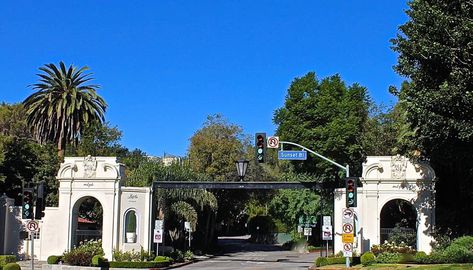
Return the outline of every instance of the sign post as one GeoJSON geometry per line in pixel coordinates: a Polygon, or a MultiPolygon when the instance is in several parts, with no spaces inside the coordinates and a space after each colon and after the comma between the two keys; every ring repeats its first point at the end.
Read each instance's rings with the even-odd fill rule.
{"type": "Polygon", "coordinates": [[[159,256],[159,243],[162,243],[163,239],[163,220],[155,220],[155,224],[154,235],[153,240],[154,238],[154,243],[156,243],[156,256],[159,256]]]}
{"type": "Polygon", "coordinates": [[[322,239],[326,241],[326,257],[328,257],[329,247],[329,241],[332,241],[333,237],[332,233],[331,216],[323,216],[322,236],[322,239]]]}
{"type": "Polygon", "coordinates": [[[349,208],[345,208],[342,212],[342,237],[343,249],[344,257],[346,257],[346,264],[348,268],[349,266],[349,258],[352,257],[353,253],[354,231],[354,214],[353,210],[349,208]]]}

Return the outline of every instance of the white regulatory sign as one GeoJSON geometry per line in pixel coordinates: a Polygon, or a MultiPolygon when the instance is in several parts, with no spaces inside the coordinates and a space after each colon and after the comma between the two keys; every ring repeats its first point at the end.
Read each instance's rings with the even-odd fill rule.
{"type": "Polygon", "coordinates": [[[345,208],[343,211],[343,219],[352,219],[354,218],[354,214],[353,210],[349,209],[350,208],[345,208]]]}
{"type": "Polygon", "coordinates": [[[35,232],[39,230],[39,225],[37,221],[33,220],[30,221],[29,220],[26,226],[27,229],[31,232],[35,232]]]}
{"type": "Polygon", "coordinates": [[[322,226],[322,239],[325,240],[329,241],[332,240],[332,226],[330,225],[326,225],[322,226]]]}
{"type": "Polygon", "coordinates": [[[352,251],[353,249],[353,245],[350,243],[344,243],[343,245],[343,249],[344,257],[352,257],[353,253],[352,251]]]}
{"type": "Polygon", "coordinates": [[[162,243],[162,236],[163,238],[162,230],[154,230],[154,243],[162,243]]]}
{"type": "Polygon", "coordinates": [[[279,137],[277,136],[269,136],[267,140],[267,147],[270,148],[279,148],[279,137]]]}

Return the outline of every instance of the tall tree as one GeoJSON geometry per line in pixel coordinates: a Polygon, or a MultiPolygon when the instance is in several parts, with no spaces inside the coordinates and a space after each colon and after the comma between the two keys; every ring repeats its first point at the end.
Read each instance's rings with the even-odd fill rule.
{"type": "Polygon", "coordinates": [[[237,178],[236,172],[235,161],[245,156],[244,138],[241,127],[228,123],[221,115],[218,114],[209,116],[203,127],[192,136],[188,152],[189,159],[191,168],[195,171],[200,173],[204,173],[216,180],[221,181],[229,180],[237,178]]]}
{"type": "MultiPolygon", "coordinates": [[[[274,112],[274,121],[277,125],[277,134],[285,141],[290,141],[303,145],[340,164],[348,164],[350,168],[350,175],[356,176],[361,174],[361,164],[364,160],[364,153],[361,140],[364,124],[367,118],[369,101],[365,88],[355,84],[347,87],[338,75],[331,76],[319,81],[313,72],[309,72],[305,76],[294,79],[288,90],[284,106],[274,112]]],[[[292,162],[293,168],[297,173],[310,173],[315,181],[319,181],[336,186],[343,186],[341,178],[345,176],[345,171],[319,158],[310,156],[303,162],[292,162]]],[[[322,211],[327,213],[331,212],[333,190],[322,192],[324,204],[322,211]]]]}
{"type": "Polygon", "coordinates": [[[415,133],[413,137],[415,148],[410,150],[420,150],[421,157],[429,159],[439,179],[436,183],[437,223],[445,232],[450,227],[455,234],[473,234],[473,227],[463,214],[473,212],[472,196],[473,191],[470,187],[473,180],[473,160],[471,156],[473,148],[473,2],[462,0],[414,0],[409,2],[409,8],[406,12],[409,17],[408,21],[400,27],[397,37],[392,40],[394,50],[399,53],[398,63],[395,70],[410,79],[410,86],[400,93],[400,98],[406,105],[408,123],[415,133]]]}
{"type": "Polygon", "coordinates": [[[9,197],[14,198],[17,204],[20,204],[21,200],[20,194],[23,186],[27,186],[35,183],[46,182],[46,201],[49,206],[57,205],[57,182],[55,178],[59,165],[59,161],[53,147],[49,144],[41,145],[32,140],[27,128],[25,112],[21,104],[10,105],[2,103],[0,106],[0,194],[6,193],[9,197]]]}
{"type": "MultiPolygon", "coordinates": [[[[359,175],[361,166],[364,156],[362,146],[360,141],[363,129],[363,125],[367,118],[369,101],[365,88],[357,84],[347,87],[338,75],[328,77],[320,81],[316,79],[315,73],[311,72],[302,77],[294,79],[288,90],[284,106],[276,111],[274,115],[274,121],[277,126],[277,133],[283,140],[298,143],[316,151],[321,154],[339,163],[351,165],[351,175],[359,175]]],[[[333,179],[333,175],[338,175],[339,169],[319,159],[310,156],[306,162],[294,162],[295,170],[301,172],[308,172],[326,176],[333,179]]]]}
{"type": "Polygon", "coordinates": [[[28,116],[27,120],[35,139],[40,143],[53,142],[57,145],[58,153],[60,157],[64,156],[65,147],[67,143],[75,144],[80,138],[83,131],[86,126],[93,122],[98,122],[102,123],[104,120],[104,114],[107,106],[105,102],[96,92],[99,86],[87,83],[93,79],[90,73],[84,73],[89,67],[76,68],[72,64],[67,69],[62,60],[57,68],[55,64],[48,64],[39,68],[43,73],[36,74],[40,77],[38,83],[32,85],[32,89],[38,90],[23,101],[28,116]]]}

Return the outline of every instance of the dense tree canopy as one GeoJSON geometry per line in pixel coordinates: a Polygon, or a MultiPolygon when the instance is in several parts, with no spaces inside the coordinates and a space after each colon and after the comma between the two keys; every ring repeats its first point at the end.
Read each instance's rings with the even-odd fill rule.
{"type": "MultiPolygon", "coordinates": [[[[315,151],[341,164],[349,164],[351,169],[351,175],[359,175],[362,161],[364,160],[364,153],[362,147],[361,140],[364,124],[368,116],[368,110],[369,102],[365,88],[356,84],[347,87],[338,75],[325,78],[320,81],[316,78],[315,73],[311,72],[302,77],[294,79],[288,90],[284,106],[275,112],[274,121],[277,125],[277,133],[282,140],[295,142],[315,151]]],[[[293,162],[296,172],[309,172],[321,177],[328,181],[339,175],[340,169],[318,158],[310,156],[306,162],[293,162]]]]}
{"type": "Polygon", "coordinates": [[[429,159],[439,179],[436,186],[437,204],[437,224],[444,228],[450,227],[458,234],[473,233],[473,225],[463,217],[463,213],[473,212],[471,201],[473,191],[470,187],[473,180],[473,160],[471,156],[473,149],[473,7],[472,1],[456,0],[414,0],[409,2],[407,13],[409,20],[399,28],[400,32],[393,41],[393,47],[399,54],[396,70],[410,79],[410,86],[400,93],[400,101],[406,105],[407,121],[414,132],[413,141],[414,149],[419,150],[423,157],[429,159]]]}

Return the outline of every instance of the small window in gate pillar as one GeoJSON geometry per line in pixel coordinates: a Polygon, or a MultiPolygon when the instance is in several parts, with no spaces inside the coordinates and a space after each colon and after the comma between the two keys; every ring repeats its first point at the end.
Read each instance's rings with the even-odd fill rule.
{"type": "Polygon", "coordinates": [[[125,218],[125,227],[126,237],[125,242],[128,243],[136,243],[137,239],[137,223],[136,212],[133,210],[131,210],[126,213],[125,218]]]}

